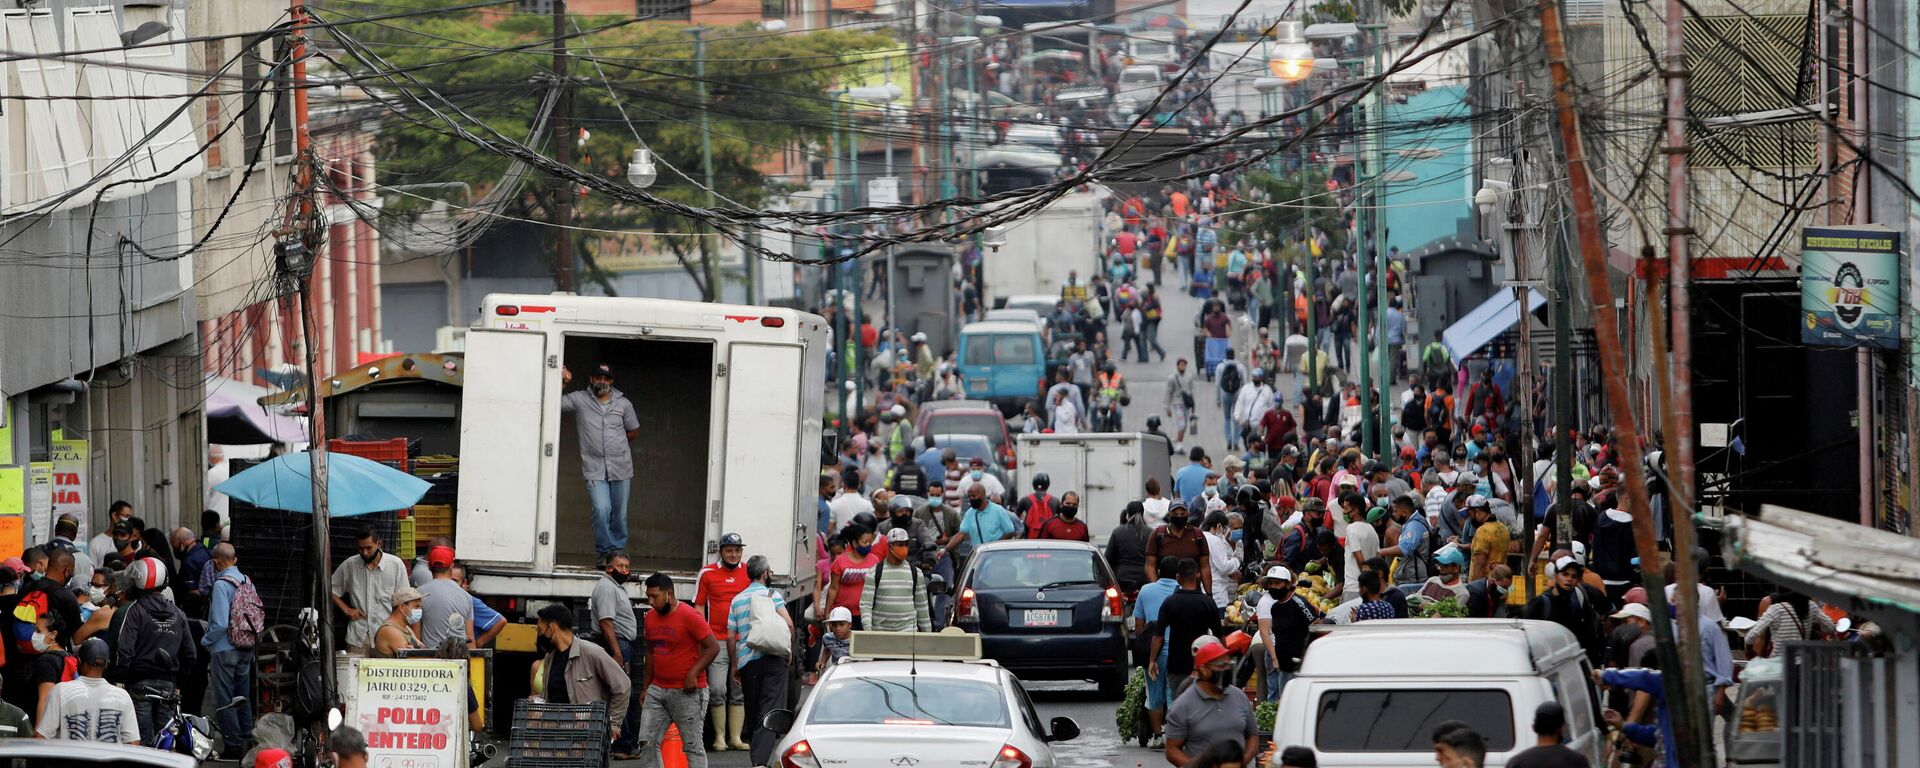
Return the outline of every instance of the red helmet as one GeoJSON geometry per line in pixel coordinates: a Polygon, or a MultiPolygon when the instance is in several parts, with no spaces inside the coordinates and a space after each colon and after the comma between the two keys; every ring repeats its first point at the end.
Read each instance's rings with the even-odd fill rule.
{"type": "Polygon", "coordinates": [[[1252,646],[1253,638],[1244,631],[1235,631],[1225,636],[1224,645],[1235,654],[1246,654],[1252,646]]]}
{"type": "Polygon", "coordinates": [[[1194,663],[1196,667],[1203,667],[1220,658],[1228,656],[1231,652],[1224,644],[1208,644],[1195,652],[1194,663]]]}

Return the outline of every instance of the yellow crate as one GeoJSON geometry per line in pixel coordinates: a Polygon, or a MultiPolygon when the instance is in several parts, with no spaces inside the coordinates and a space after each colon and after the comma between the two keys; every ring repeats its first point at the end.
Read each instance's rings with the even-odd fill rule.
{"type": "Polygon", "coordinates": [[[398,527],[399,551],[394,553],[403,560],[411,560],[416,556],[415,531],[416,520],[410,516],[398,520],[398,527]]]}

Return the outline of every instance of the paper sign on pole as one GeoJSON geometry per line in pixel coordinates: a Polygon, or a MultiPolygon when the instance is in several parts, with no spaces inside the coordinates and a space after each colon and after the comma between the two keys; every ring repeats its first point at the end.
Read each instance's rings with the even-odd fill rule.
{"type": "Polygon", "coordinates": [[[28,536],[41,539],[50,538],[52,534],[52,521],[62,514],[72,513],[80,523],[81,530],[75,541],[84,541],[88,539],[87,526],[89,511],[87,486],[89,455],[89,445],[86,439],[57,439],[51,442],[50,455],[53,470],[51,507],[47,518],[29,520],[30,526],[28,536]]]}
{"type": "Polygon", "coordinates": [[[898,178],[889,176],[870,179],[867,184],[868,206],[894,206],[899,205],[899,191],[898,178]]]}
{"type": "Polygon", "coordinates": [[[370,766],[390,765],[411,768],[467,768],[467,708],[468,684],[467,660],[455,659],[357,659],[353,659],[348,720],[366,735],[370,766]]]}
{"type": "Polygon", "coordinates": [[[51,517],[54,468],[52,462],[35,462],[29,465],[26,520],[50,521],[51,517]]]}

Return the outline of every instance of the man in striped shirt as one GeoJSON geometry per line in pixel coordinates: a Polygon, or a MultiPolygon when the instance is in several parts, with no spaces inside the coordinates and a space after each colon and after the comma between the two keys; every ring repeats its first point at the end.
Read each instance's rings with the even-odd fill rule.
{"type": "Polygon", "coordinates": [[[868,630],[932,632],[925,578],[907,559],[910,552],[910,533],[901,527],[888,531],[888,547],[884,562],[875,568],[862,598],[861,612],[868,630]]]}
{"type": "Polygon", "coordinates": [[[771,569],[765,556],[755,555],[747,560],[746,568],[749,584],[736,595],[730,604],[726,621],[728,651],[736,662],[732,682],[743,692],[745,700],[745,727],[749,734],[751,765],[769,766],[774,746],[781,735],[761,727],[761,720],[766,713],[785,707],[789,658],[763,653],[744,642],[752,630],[752,605],[755,598],[769,599],[773,608],[786,624],[784,630],[790,638],[793,633],[792,619],[786,608],[783,593],[769,588],[767,583],[771,569]]]}

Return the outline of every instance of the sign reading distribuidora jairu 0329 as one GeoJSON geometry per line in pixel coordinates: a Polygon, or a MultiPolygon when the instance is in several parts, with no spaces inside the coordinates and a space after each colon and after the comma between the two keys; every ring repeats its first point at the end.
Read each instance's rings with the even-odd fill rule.
{"type": "Polygon", "coordinates": [[[1810,227],[1803,231],[1801,280],[1802,294],[1802,341],[1808,345],[1830,347],[1866,347],[1898,349],[1900,336],[1900,233],[1887,227],[1870,226],[1810,227]]]}
{"type": "Polygon", "coordinates": [[[467,757],[468,674],[465,660],[419,659],[354,659],[348,720],[366,735],[370,765],[394,768],[465,768],[467,757]]]}

